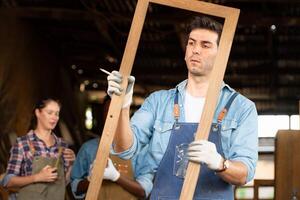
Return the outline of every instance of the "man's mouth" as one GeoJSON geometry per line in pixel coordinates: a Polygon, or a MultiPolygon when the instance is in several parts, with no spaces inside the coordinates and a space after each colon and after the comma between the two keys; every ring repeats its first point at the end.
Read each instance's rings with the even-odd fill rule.
{"type": "Polygon", "coordinates": [[[200,63],[200,60],[196,59],[191,59],[191,62],[198,63],[200,63]]]}

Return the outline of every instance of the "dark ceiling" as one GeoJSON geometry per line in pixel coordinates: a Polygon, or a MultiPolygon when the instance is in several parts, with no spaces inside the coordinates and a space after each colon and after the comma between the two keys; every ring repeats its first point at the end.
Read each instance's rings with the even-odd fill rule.
{"type": "MultiPolygon", "coordinates": [[[[300,0],[210,0],[210,2],[232,7],[239,8],[241,12],[225,76],[225,81],[240,92],[254,101],[260,114],[297,114],[300,94],[300,0]]],[[[106,75],[98,71],[101,66],[109,71],[119,68],[134,12],[137,0],[15,0],[0,0],[0,11],[9,13],[31,24],[36,31],[44,37],[45,41],[62,61],[62,65],[68,69],[78,85],[86,80],[86,88],[92,90],[106,90],[106,75]]],[[[194,13],[155,4],[150,4],[148,11],[132,73],[136,76],[137,94],[143,96],[156,89],[172,87],[186,77],[186,69],[184,61],[184,33],[183,24],[194,13]]]]}

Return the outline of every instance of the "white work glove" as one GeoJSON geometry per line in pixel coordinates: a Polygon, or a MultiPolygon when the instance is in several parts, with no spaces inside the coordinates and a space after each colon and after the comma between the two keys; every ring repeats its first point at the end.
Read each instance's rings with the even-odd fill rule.
{"type": "Polygon", "coordinates": [[[218,153],[216,147],[214,143],[204,140],[198,140],[200,141],[195,141],[190,144],[189,146],[187,155],[189,160],[193,162],[199,163],[203,164],[202,163],[206,164],[209,169],[214,170],[219,170],[221,166],[223,161],[223,157],[218,153]]]}
{"type": "Polygon", "coordinates": [[[104,172],[103,179],[108,180],[110,180],[114,182],[118,180],[120,176],[120,172],[118,172],[116,168],[114,166],[110,158],[108,161],[108,165],[105,169],[104,172]]]}
{"type": "MultiPolygon", "coordinates": [[[[114,94],[120,96],[123,90],[121,87],[122,77],[122,75],[117,71],[112,71],[110,75],[109,74],[107,78],[108,82],[108,87],[107,92],[110,97],[114,94]]],[[[129,76],[128,79],[128,83],[122,107],[123,108],[130,106],[132,102],[133,90],[134,83],[135,81],[135,77],[133,76],[129,76]]]]}
{"type": "Polygon", "coordinates": [[[90,163],[89,172],[87,178],[88,181],[90,182],[91,181],[92,173],[94,162],[91,164],[90,163]]]}

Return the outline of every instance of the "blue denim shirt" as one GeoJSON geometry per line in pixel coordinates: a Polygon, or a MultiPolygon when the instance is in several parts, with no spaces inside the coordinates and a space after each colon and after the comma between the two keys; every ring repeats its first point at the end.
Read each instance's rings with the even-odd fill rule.
{"type": "MultiPolygon", "coordinates": [[[[148,170],[154,175],[166,150],[173,125],[175,121],[173,114],[174,98],[176,89],[174,88],[169,90],[163,90],[152,93],[145,101],[139,110],[135,113],[131,119],[131,125],[134,135],[133,145],[127,150],[120,153],[116,153],[112,150],[113,154],[118,155],[122,158],[129,159],[140,151],[144,145],[149,144],[149,152],[144,158],[144,162],[148,162],[148,170]]],[[[258,155],[258,140],[257,113],[255,104],[248,99],[241,95],[238,95],[232,104],[227,114],[222,122],[221,139],[222,146],[225,157],[230,160],[243,162],[247,166],[248,170],[247,181],[250,181],[254,176],[258,155]]],[[[235,91],[227,85],[223,83],[213,120],[216,124],[218,115],[225,106],[231,95],[235,91]]],[[[176,86],[179,91],[179,97],[178,101],[180,109],[180,115],[179,122],[185,122],[184,106],[185,94],[187,79],[176,86]]]]}
{"type": "Polygon", "coordinates": [[[85,196],[85,194],[77,195],[76,193],[79,182],[85,179],[89,174],[90,164],[92,164],[96,156],[97,151],[99,143],[99,138],[95,138],[84,143],[77,154],[76,159],[73,165],[71,175],[71,182],[70,182],[73,195],[76,199],[83,199],[85,196]]]}
{"type": "MultiPolygon", "coordinates": [[[[76,193],[79,182],[84,179],[89,175],[90,164],[92,164],[96,156],[96,155],[98,148],[99,142],[99,138],[95,138],[84,143],[81,147],[78,153],[72,169],[71,176],[71,188],[73,195],[76,199],[82,199],[84,198],[86,194],[77,195],[76,193]]],[[[147,152],[147,146],[145,146],[145,148],[141,151],[140,156],[137,156],[132,159],[132,165],[134,172],[135,179],[144,189],[147,197],[150,193],[152,189],[152,178],[151,174],[149,174],[143,169],[145,169],[142,157],[143,152],[147,152]]]]}

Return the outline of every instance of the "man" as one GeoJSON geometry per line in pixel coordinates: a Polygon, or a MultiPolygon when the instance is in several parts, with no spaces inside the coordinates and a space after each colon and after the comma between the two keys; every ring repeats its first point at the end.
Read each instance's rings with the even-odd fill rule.
{"type": "MultiPolygon", "coordinates": [[[[102,187],[100,195],[100,199],[119,199],[121,195],[122,198],[130,200],[140,198],[144,198],[148,196],[152,188],[152,178],[148,178],[151,174],[144,170],[143,155],[147,148],[146,146],[142,152],[130,161],[121,160],[116,157],[112,157],[113,161],[117,164],[119,171],[115,167],[111,159],[108,160],[108,164],[105,170],[103,178],[108,181],[104,181],[102,187]],[[134,169],[134,180],[130,178],[131,174],[131,165],[134,169]]],[[[83,144],[78,152],[77,157],[74,163],[71,175],[71,187],[73,195],[76,199],[84,199],[89,186],[90,181],[92,174],[93,163],[96,155],[100,140],[100,138],[96,138],[88,141],[83,144]]],[[[103,103],[103,119],[105,121],[108,110],[110,102],[110,98],[106,96],[103,103]]]]}
{"type": "MultiPolygon", "coordinates": [[[[224,83],[221,89],[208,141],[204,140],[194,141],[194,137],[202,111],[209,84],[209,80],[218,50],[218,45],[223,26],[209,17],[203,16],[194,19],[190,24],[185,56],[188,73],[187,80],[180,83],[173,89],[155,92],[148,97],[138,111],[134,114],[129,124],[129,106],[131,102],[134,78],[129,77],[116,135],[114,139],[113,151],[121,157],[127,159],[138,153],[144,145],[149,144],[149,149],[144,161],[148,163],[149,170],[156,175],[150,199],[179,199],[187,162],[186,157],[190,161],[202,164],[201,171],[195,192],[194,198],[217,199],[234,199],[232,185],[242,185],[249,181],[253,178],[258,157],[257,150],[258,141],[257,134],[257,113],[254,103],[241,95],[224,83]],[[178,115],[174,112],[174,108],[179,110],[178,115]]],[[[118,72],[114,71],[108,78],[108,94],[120,95],[122,89],[120,85],[123,76],[118,72]]]]}
{"type": "MultiPolygon", "coordinates": [[[[101,190],[101,199],[119,199],[121,194],[122,198],[130,200],[140,198],[144,198],[148,196],[149,192],[145,191],[143,187],[145,181],[152,185],[151,180],[147,181],[147,174],[143,174],[143,172],[139,167],[143,165],[140,162],[141,157],[136,158],[131,161],[133,162],[120,160],[116,157],[111,157],[113,158],[108,160],[108,164],[105,170],[104,174],[103,179],[108,181],[104,181],[101,190]],[[135,180],[131,179],[131,162],[134,169],[135,169],[135,180]],[[119,169],[118,171],[115,166],[115,164],[119,169]]],[[[95,138],[84,143],[81,147],[77,155],[73,168],[71,175],[71,187],[73,195],[76,199],[84,199],[91,179],[94,159],[95,159],[100,140],[99,138],[95,138]]]]}

